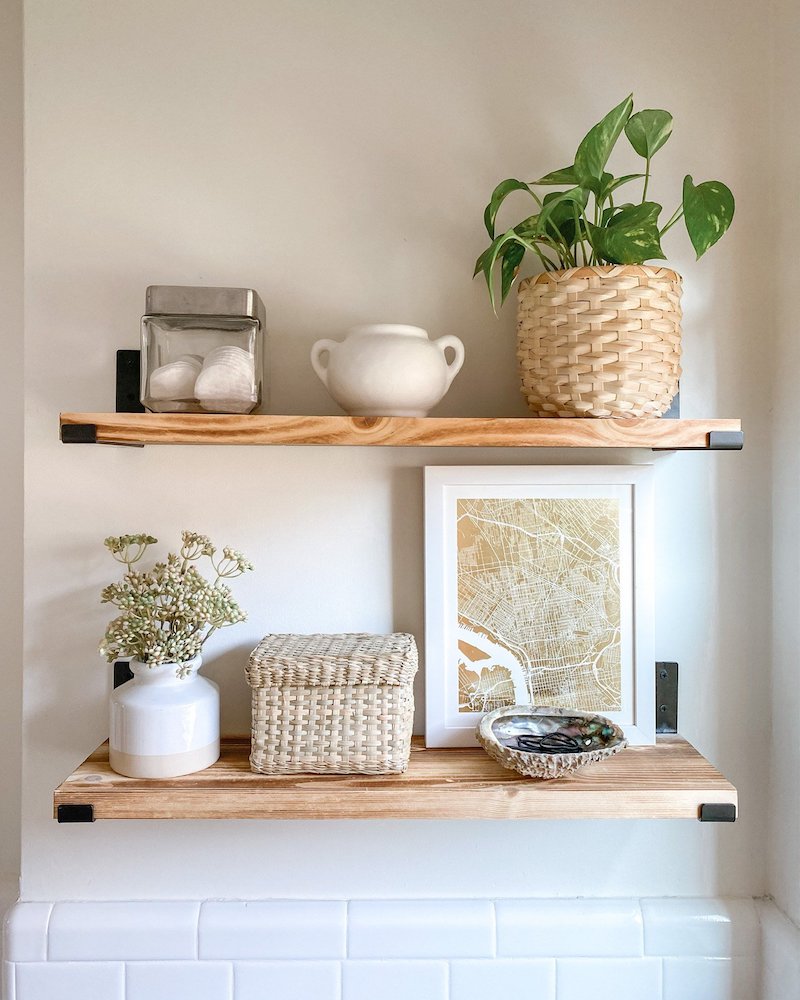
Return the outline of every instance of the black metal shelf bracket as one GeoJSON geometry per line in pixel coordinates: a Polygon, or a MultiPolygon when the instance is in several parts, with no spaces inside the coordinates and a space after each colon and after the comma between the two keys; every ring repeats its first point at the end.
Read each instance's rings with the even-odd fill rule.
{"type": "Polygon", "coordinates": [[[59,804],[57,807],[57,823],[90,823],[95,822],[94,809],[92,804],[59,804]]]}
{"type": "Polygon", "coordinates": [[[710,431],[708,435],[708,450],[726,450],[739,451],[743,449],[744,439],[743,431],[710,431]]]}
{"type": "Polygon", "coordinates": [[[116,413],[145,413],[145,408],[140,400],[140,386],[141,354],[140,350],[119,349],[116,353],[116,413]]]}
{"type": "Polygon", "coordinates": [[[676,734],[678,730],[678,662],[658,661],[656,665],[656,732],[660,734],[676,734]]]}
{"type": "Polygon", "coordinates": [[[731,823],[736,821],[737,815],[736,806],[732,803],[705,803],[700,806],[699,815],[700,822],[720,822],[731,823]]]}
{"type": "Polygon", "coordinates": [[[707,435],[707,445],[697,447],[687,447],[675,446],[662,448],[653,446],[652,451],[664,453],[680,451],[742,451],[744,443],[744,431],[738,431],[709,431],[707,435]]]}
{"type": "Polygon", "coordinates": [[[66,424],[61,427],[61,442],[67,444],[97,444],[97,425],[93,423],[87,424],[66,424]]]}

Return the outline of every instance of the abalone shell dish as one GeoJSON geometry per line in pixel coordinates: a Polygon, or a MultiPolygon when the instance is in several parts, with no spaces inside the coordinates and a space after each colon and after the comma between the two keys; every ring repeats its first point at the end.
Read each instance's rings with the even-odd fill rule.
{"type": "Polygon", "coordinates": [[[482,718],[476,730],[478,740],[489,755],[505,767],[530,777],[552,779],[560,777],[607,758],[625,748],[627,743],[624,733],[617,724],[600,715],[561,708],[515,705],[493,711],[482,718]]]}

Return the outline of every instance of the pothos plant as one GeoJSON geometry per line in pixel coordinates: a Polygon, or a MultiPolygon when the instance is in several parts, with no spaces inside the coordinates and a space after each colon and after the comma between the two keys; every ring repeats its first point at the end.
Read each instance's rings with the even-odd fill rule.
{"type": "Polygon", "coordinates": [[[226,582],[254,568],[241,552],[225,546],[220,554],[207,536],[184,530],[180,552],[168,554],[165,562],[157,562],[147,573],[134,568],[150,546],[157,543],[157,539],[147,534],[132,534],[106,538],[104,543],[115,560],[126,567],[123,581],[104,587],[100,602],[115,605],[122,613],[109,623],[99,651],[110,661],[121,656],[130,656],[151,666],[175,662],[179,678],[189,673],[188,662],[199,654],[204,644],[217,629],[246,620],[246,613],[238,606],[226,582]],[[204,557],[208,559],[215,574],[213,581],[206,579],[195,565],[204,557]]]}
{"type": "Polygon", "coordinates": [[[636,264],[665,259],[661,244],[662,237],[682,218],[698,259],[726,233],[733,219],[735,203],[731,190],[722,182],[713,180],[695,184],[691,175],[684,177],[682,202],[665,222],[661,222],[662,206],[648,198],[652,159],[671,137],[673,117],[664,110],[646,109],[633,114],[633,95],[629,96],[589,130],[579,145],[572,165],[551,172],[535,181],[526,182],[511,178],[503,181],[496,187],[484,212],[484,223],[492,243],[476,261],[474,276],[482,272],[487,282],[492,306],[496,310],[495,272],[499,263],[501,304],[506,300],[526,252],[532,252],[546,271],[598,264],[636,264]],[[498,212],[506,197],[516,191],[526,192],[533,200],[537,210],[513,228],[496,236],[495,225],[498,212]],[[644,172],[617,176],[606,171],[606,165],[623,130],[635,152],[644,159],[644,172]],[[641,181],[638,200],[623,197],[622,189],[641,181]],[[534,188],[566,188],[540,195],[534,188]]]}

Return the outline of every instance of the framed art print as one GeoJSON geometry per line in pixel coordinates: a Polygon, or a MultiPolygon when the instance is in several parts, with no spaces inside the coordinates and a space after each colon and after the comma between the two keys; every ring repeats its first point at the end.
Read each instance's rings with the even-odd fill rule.
{"type": "Polygon", "coordinates": [[[429,467],[425,469],[426,587],[426,744],[433,747],[474,745],[476,724],[484,713],[507,705],[524,704],[599,712],[621,725],[630,743],[651,744],[655,741],[653,583],[653,509],[652,468],[648,466],[429,467]]]}

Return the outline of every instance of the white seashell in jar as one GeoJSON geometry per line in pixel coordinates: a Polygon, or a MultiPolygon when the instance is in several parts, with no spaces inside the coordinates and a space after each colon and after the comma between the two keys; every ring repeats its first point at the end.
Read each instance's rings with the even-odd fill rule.
{"type": "Polygon", "coordinates": [[[253,365],[253,357],[249,352],[235,346],[229,345],[224,345],[210,350],[204,360],[204,366],[212,364],[218,361],[229,361],[244,364],[250,367],[253,365]]]}
{"type": "Polygon", "coordinates": [[[209,352],[195,384],[195,395],[203,409],[212,412],[244,413],[250,411],[257,399],[255,381],[254,361],[252,355],[236,347],[222,346],[209,352]]]}
{"type": "Polygon", "coordinates": [[[179,359],[158,368],[151,373],[149,381],[149,389],[150,397],[157,400],[183,400],[193,398],[195,382],[201,368],[200,362],[185,356],[179,359]]]}

